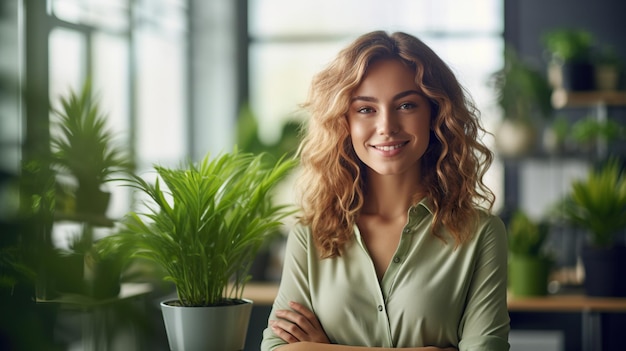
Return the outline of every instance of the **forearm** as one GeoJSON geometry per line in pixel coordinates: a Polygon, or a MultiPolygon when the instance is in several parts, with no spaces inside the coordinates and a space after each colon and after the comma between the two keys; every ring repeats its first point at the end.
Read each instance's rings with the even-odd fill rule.
{"type": "Polygon", "coordinates": [[[282,346],[276,349],[278,351],[308,351],[312,350],[321,351],[363,351],[367,350],[386,351],[394,351],[398,350],[411,351],[451,351],[457,349],[451,348],[424,347],[404,348],[395,348],[373,347],[367,347],[351,346],[331,344],[324,344],[305,342],[299,342],[282,346]]]}

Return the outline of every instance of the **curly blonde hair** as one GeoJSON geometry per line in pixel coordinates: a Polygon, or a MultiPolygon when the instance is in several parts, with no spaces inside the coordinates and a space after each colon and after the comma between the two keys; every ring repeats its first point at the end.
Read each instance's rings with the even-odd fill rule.
{"type": "MultiPolygon", "coordinates": [[[[479,112],[448,66],[425,44],[413,36],[398,31],[390,35],[382,31],[375,31],[361,36],[345,49],[323,70],[314,77],[310,89],[308,99],[303,105],[310,115],[299,151],[302,168],[300,183],[302,212],[300,222],[310,227],[321,258],[340,256],[346,243],[353,239],[353,228],[364,200],[364,166],[355,154],[350,137],[347,115],[352,93],[361,83],[369,65],[376,60],[392,58],[401,60],[415,71],[415,82],[430,102],[432,113],[431,122],[432,128],[429,146],[421,160],[426,196],[432,203],[434,214],[432,234],[445,241],[440,229],[444,228],[453,236],[456,246],[470,240],[481,207],[490,211],[496,198],[483,182],[483,177],[493,159],[493,154],[479,139],[480,133],[486,133],[479,121],[479,112]]],[[[420,200],[415,193],[415,202],[420,200]]]]}

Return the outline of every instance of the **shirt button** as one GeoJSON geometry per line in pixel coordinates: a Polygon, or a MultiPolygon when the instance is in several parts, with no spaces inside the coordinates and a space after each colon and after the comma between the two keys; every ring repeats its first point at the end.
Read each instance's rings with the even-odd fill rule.
{"type": "Polygon", "coordinates": [[[382,305],[378,305],[378,310],[382,312],[383,310],[383,306],[382,305]]]}
{"type": "Polygon", "coordinates": [[[400,257],[396,257],[398,256],[394,257],[393,262],[395,263],[399,263],[401,261],[400,257]]]}
{"type": "Polygon", "coordinates": [[[403,234],[404,232],[405,234],[410,232],[411,230],[408,228],[404,228],[403,230],[403,234]]]}

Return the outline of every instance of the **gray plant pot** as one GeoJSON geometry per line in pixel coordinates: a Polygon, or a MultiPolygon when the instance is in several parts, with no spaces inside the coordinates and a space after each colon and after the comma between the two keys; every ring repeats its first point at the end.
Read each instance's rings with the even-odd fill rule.
{"type": "Polygon", "coordinates": [[[175,300],[161,302],[161,307],[163,315],[170,348],[173,351],[236,351],[243,350],[253,304],[251,300],[243,299],[244,303],[225,306],[203,307],[183,307],[171,305],[175,300]]]}

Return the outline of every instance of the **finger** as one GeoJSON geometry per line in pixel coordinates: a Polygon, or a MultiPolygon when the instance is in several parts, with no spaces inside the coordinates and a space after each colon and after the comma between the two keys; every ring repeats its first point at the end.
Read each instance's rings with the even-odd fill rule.
{"type": "Polygon", "coordinates": [[[330,342],[316,315],[307,308],[302,305],[295,303],[289,303],[293,310],[276,310],[276,316],[292,323],[298,328],[293,330],[286,328],[287,331],[291,333],[301,341],[310,341],[324,343],[328,343],[330,342]]]}
{"type": "Polygon", "coordinates": [[[288,322],[293,326],[289,326],[286,324],[281,323],[281,326],[286,330],[290,332],[296,333],[295,336],[301,340],[308,332],[314,328],[309,320],[304,316],[298,312],[293,311],[289,310],[277,310],[275,314],[279,319],[280,317],[279,323],[281,320],[288,322]]]}
{"type": "Polygon", "coordinates": [[[312,320],[316,320],[317,318],[315,314],[313,312],[303,305],[299,303],[290,300],[289,305],[294,311],[298,312],[306,317],[307,319],[312,320]]]}
{"type": "Polygon", "coordinates": [[[302,341],[306,341],[306,333],[297,325],[286,320],[279,320],[271,320],[270,323],[273,332],[287,342],[292,343],[302,341]]]}
{"type": "MultiPolygon", "coordinates": [[[[293,301],[289,301],[289,305],[292,309],[300,314],[305,317],[309,325],[315,329],[321,329],[321,325],[317,317],[313,312],[303,305],[293,301]]],[[[298,324],[304,329],[309,330],[307,326],[302,324],[298,324]]]]}
{"type": "Polygon", "coordinates": [[[299,340],[295,338],[295,337],[284,330],[277,326],[271,326],[272,332],[277,336],[289,344],[299,342],[299,340]]]}

